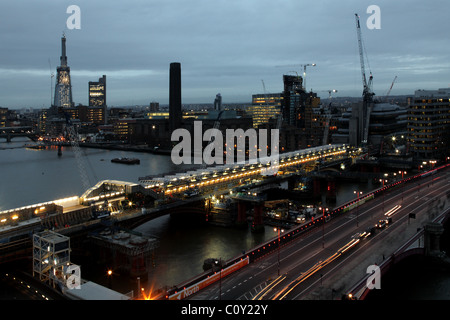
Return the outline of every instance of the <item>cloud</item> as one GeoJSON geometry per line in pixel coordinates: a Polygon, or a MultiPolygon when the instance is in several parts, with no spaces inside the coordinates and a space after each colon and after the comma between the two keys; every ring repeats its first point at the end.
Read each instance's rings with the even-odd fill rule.
{"type": "Polygon", "coordinates": [[[418,87],[447,86],[450,48],[447,32],[450,26],[447,16],[450,6],[447,0],[437,0],[431,5],[418,0],[406,1],[376,1],[381,9],[381,30],[365,29],[366,10],[372,1],[347,1],[247,0],[243,1],[233,0],[132,0],[124,2],[94,1],[80,1],[24,0],[19,2],[8,0],[0,3],[0,44],[0,83],[2,87],[0,105],[18,107],[23,105],[18,97],[25,83],[35,105],[48,104],[49,78],[59,64],[61,33],[66,32],[68,61],[72,76],[75,103],[87,103],[87,83],[106,74],[108,81],[108,103],[115,105],[137,102],[142,103],[155,99],[164,104],[168,102],[168,81],[169,63],[177,61],[182,63],[183,102],[211,102],[217,92],[221,92],[225,101],[250,101],[252,94],[262,93],[261,79],[265,82],[268,92],[282,92],[282,74],[292,71],[302,72],[301,68],[276,68],[275,65],[317,63],[316,67],[308,70],[307,86],[315,91],[339,89],[338,95],[361,95],[362,88],[354,13],[360,13],[363,37],[374,79],[374,89],[384,92],[390,85],[394,76],[398,74],[398,82],[391,93],[411,93],[418,87]],[[67,7],[74,4],[81,8],[81,30],[68,30],[66,26],[67,7]]]}

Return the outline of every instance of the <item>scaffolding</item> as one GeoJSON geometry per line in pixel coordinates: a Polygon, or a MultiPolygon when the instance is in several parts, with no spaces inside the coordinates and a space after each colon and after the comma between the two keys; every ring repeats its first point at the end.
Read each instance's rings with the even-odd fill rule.
{"type": "Polygon", "coordinates": [[[70,263],[70,238],[51,231],[44,231],[33,235],[33,276],[38,278],[41,281],[53,286],[55,286],[59,276],[64,275],[65,269],[70,263]]]}

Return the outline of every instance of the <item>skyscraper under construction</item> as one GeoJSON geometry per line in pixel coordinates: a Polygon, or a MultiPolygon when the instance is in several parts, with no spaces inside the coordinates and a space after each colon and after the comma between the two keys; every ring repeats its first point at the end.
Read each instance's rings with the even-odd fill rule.
{"type": "Polygon", "coordinates": [[[57,75],[55,89],[54,102],[53,106],[58,107],[69,108],[73,106],[72,93],[70,74],[70,68],[67,64],[66,47],[66,38],[64,34],[61,39],[62,45],[62,51],[60,59],[60,65],[57,69],[57,75]]]}

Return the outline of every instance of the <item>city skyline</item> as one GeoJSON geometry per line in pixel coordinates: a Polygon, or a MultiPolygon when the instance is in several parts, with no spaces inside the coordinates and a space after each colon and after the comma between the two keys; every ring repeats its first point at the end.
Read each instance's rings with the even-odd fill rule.
{"type": "Polygon", "coordinates": [[[374,92],[381,97],[387,92],[394,77],[398,77],[391,95],[413,94],[415,90],[444,88],[449,86],[450,52],[445,33],[449,25],[446,15],[450,6],[446,1],[434,1],[432,6],[419,1],[397,2],[380,1],[376,3],[351,1],[337,4],[330,1],[303,3],[296,1],[197,1],[184,4],[179,1],[137,1],[111,5],[105,2],[86,3],[81,1],[57,3],[24,1],[18,5],[11,1],[0,4],[0,10],[5,15],[0,26],[0,38],[4,49],[0,54],[0,106],[12,108],[48,108],[53,95],[51,91],[51,74],[55,75],[59,63],[61,34],[66,33],[68,64],[71,69],[73,100],[75,104],[88,104],[88,83],[104,75],[108,77],[108,106],[133,105],[147,105],[152,101],[169,104],[169,66],[172,61],[180,62],[182,69],[182,103],[213,103],[217,93],[221,93],[224,103],[251,102],[252,95],[263,93],[262,79],[268,92],[274,93],[283,91],[282,74],[303,74],[300,64],[316,63],[316,67],[308,67],[306,81],[308,91],[312,90],[323,98],[328,96],[328,90],[338,89],[336,96],[361,96],[362,86],[354,14],[360,14],[366,52],[369,60],[366,71],[372,71],[374,78],[374,92]],[[368,29],[365,24],[370,15],[366,10],[373,3],[381,9],[381,29],[368,29]],[[80,7],[80,29],[69,30],[66,25],[69,15],[65,10],[72,4],[80,7]]]}

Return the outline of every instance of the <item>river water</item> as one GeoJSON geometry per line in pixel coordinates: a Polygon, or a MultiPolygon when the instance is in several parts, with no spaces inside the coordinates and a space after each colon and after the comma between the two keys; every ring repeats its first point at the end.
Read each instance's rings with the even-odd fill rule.
{"type": "MultiPolygon", "coordinates": [[[[148,287],[160,288],[164,286],[172,286],[191,278],[202,272],[203,261],[208,258],[220,258],[227,260],[277,235],[272,228],[267,226],[264,233],[254,234],[248,229],[223,228],[196,221],[188,222],[175,220],[168,216],[164,216],[139,226],[135,231],[160,238],[160,247],[155,251],[154,266],[150,268],[148,287]]],[[[58,156],[56,149],[37,150],[21,148],[24,144],[31,142],[24,138],[14,138],[10,144],[0,140],[0,211],[23,206],[82,194],[84,190],[74,152],[69,147],[63,148],[62,156],[58,156]]],[[[141,153],[83,148],[82,151],[91,185],[107,179],[138,182],[138,177],[190,169],[186,166],[173,165],[168,155],[157,155],[149,153],[141,153]],[[127,165],[111,163],[111,159],[118,157],[135,157],[140,159],[140,165],[127,165]]],[[[336,186],[337,196],[336,206],[354,198],[353,190],[369,191],[375,188],[369,183],[345,183],[336,186]]],[[[119,281],[115,288],[123,292],[135,289],[133,284],[125,284],[119,281]]],[[[103,274],[98,278],[92,280],[106,285],[103,269],[92,274],[103,274]]]]}

